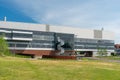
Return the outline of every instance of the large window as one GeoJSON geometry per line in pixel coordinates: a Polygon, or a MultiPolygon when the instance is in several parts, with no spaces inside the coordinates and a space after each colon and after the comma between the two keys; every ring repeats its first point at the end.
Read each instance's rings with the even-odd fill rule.
{"type": "Polygon", "coordinates": [[[43,40],[54,41],[54,36],[44,35],[33,35],[33,39],[36,40],[43,40]]]}
{"type": "Polygon", "coordinates": [[[30,41],[32,41],[32,32],[28,32],[18,31],[12,31],[12,39],[15,40],[30,41]]]}
{"type": "Polygon", "coordinates": [[[32,38],[32,34],[28,34],[20,33],[13,33],[13,37],[22,38],[32,38]]]}
{"type": "Polygon", "coordinates": [[[50,43],[38,43],[24,42],[8,42],[9,47],[13,47],[14,48],[18,47],[23,48],[53,48],[54,46],[54,44],[50,43]]]}
{"type": "Polygon", "coordinates": [[[12,38],[12,34],[10,33],[5,33],[5,37],[10,38],[12,38]]]}
{"type": "Polygon", "coordinates": [[[4,37],[4,39],[11,39],[12,38],[11,31],[7,30],[0,30],[0,35],[3,35],[4,37]]]}
{"type": "Polygon", "coordinates": [[[55,40],[55,49],[58,50],[57,46],[61,44],[63,45],[60,46],[66,50],[73,50],[74,48],[74,34],[70,34],[62,33],[56,33],[54,34],[55,40]],[[64,43],[65,44],[63,44],[63,43],[64,43]]]}
{"type": "Polygon", "coordinates": [[[112,40],[100,40],[90,39],[76,38],[74,44],[75,42],[75,48],[78,49],[84,49],[82,48],[87,49],[94,49],[103,48],[110,49],[114,49],[114,41],[112,40]],[[84,47],[83,47],[79,45],[84,45],[84,47]]]}
{"type": "Polygon", "coordinates": [[[16,44],[16,48],[17,47],[27,48],[29,46],[26,44],[16,44]]]}
{"type": "Polygon", "coordinates": [[[54,44],[48,43],[33,43],[30,45],[34,48],[53,48],[54,44]]]}
{"type": "Polygon", "coordinates": [[[98,40],[88,39],[79,38],[75,38],[75,42],[86,43],[97,43],[98,40]]]}
{"type": "Polygon", "coordinates": [[[29,46],[29,43],[27,42],[10,42],[8,41],[9,48],[10,47],[24,47],[22,48],[27,47],[29,46]]]}

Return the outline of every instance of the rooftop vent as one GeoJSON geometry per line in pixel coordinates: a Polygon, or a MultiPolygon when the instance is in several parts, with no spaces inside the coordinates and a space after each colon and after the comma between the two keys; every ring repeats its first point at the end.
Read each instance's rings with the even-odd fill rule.
{"type": "Polygon", "coordinates": [[[4,19],[5,23],[7,21],[7,17],[5,15],[4,19]]]}

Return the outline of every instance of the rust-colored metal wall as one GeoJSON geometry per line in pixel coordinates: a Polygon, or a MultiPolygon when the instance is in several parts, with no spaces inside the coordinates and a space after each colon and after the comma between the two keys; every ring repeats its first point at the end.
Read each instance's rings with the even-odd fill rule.
{"type": "MultiPolygon", "coordinates": [[[[55,55],[60,51],[54,50],[12,50],[11,49],[12,53],[21,54],[25,54],[37,56],[50,55],[55,55]]],[[[74,54],[74,51],[70,50],[69,51],[65,51],[65,54],[72,53],[70,54],[74,54]]]]}

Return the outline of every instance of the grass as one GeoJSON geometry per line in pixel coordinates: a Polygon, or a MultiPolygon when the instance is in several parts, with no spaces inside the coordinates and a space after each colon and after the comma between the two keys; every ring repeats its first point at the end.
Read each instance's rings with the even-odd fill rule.
{"type": "Polygon", "coordinates": [[[120,75],[119,77],[120,71],[120,64],[118,63],[113,63],[100,61],[88,60],[77,61],[73,60],[48,60],[50,59],[44,60],[37,60],[25,58],[7,57],[0,57],[0,80],[120,80],[120,75]]]}

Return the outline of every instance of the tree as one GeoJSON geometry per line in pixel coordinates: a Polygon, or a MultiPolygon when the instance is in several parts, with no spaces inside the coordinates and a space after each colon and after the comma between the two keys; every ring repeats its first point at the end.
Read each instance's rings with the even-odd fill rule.
{"type": "Polygon", "coordinates": [[[100,56],[102,56],[102,49],[100,48],[98,48],[98,50],[97,54],[100,56]]]}
{"type": "Polygon", "coordinates": [[[107,56],[107,52],[106,48],[102,49],[103,48],[98,48],[98,55],[101,56],[107,56]]]}
{"type": "Polygon", "coordinates": [[[106,56],[107,56],[108,52],[107,54],[107,51],[105,47],[103,50],[103,55],[106,56]]]}
{"type": "Polygon", "coordinates": [[[8,45],[5,39],[4,40],[4,35],[0,35],[0,56],[10,55],[9,54],[9,52],[8,45]]]}

